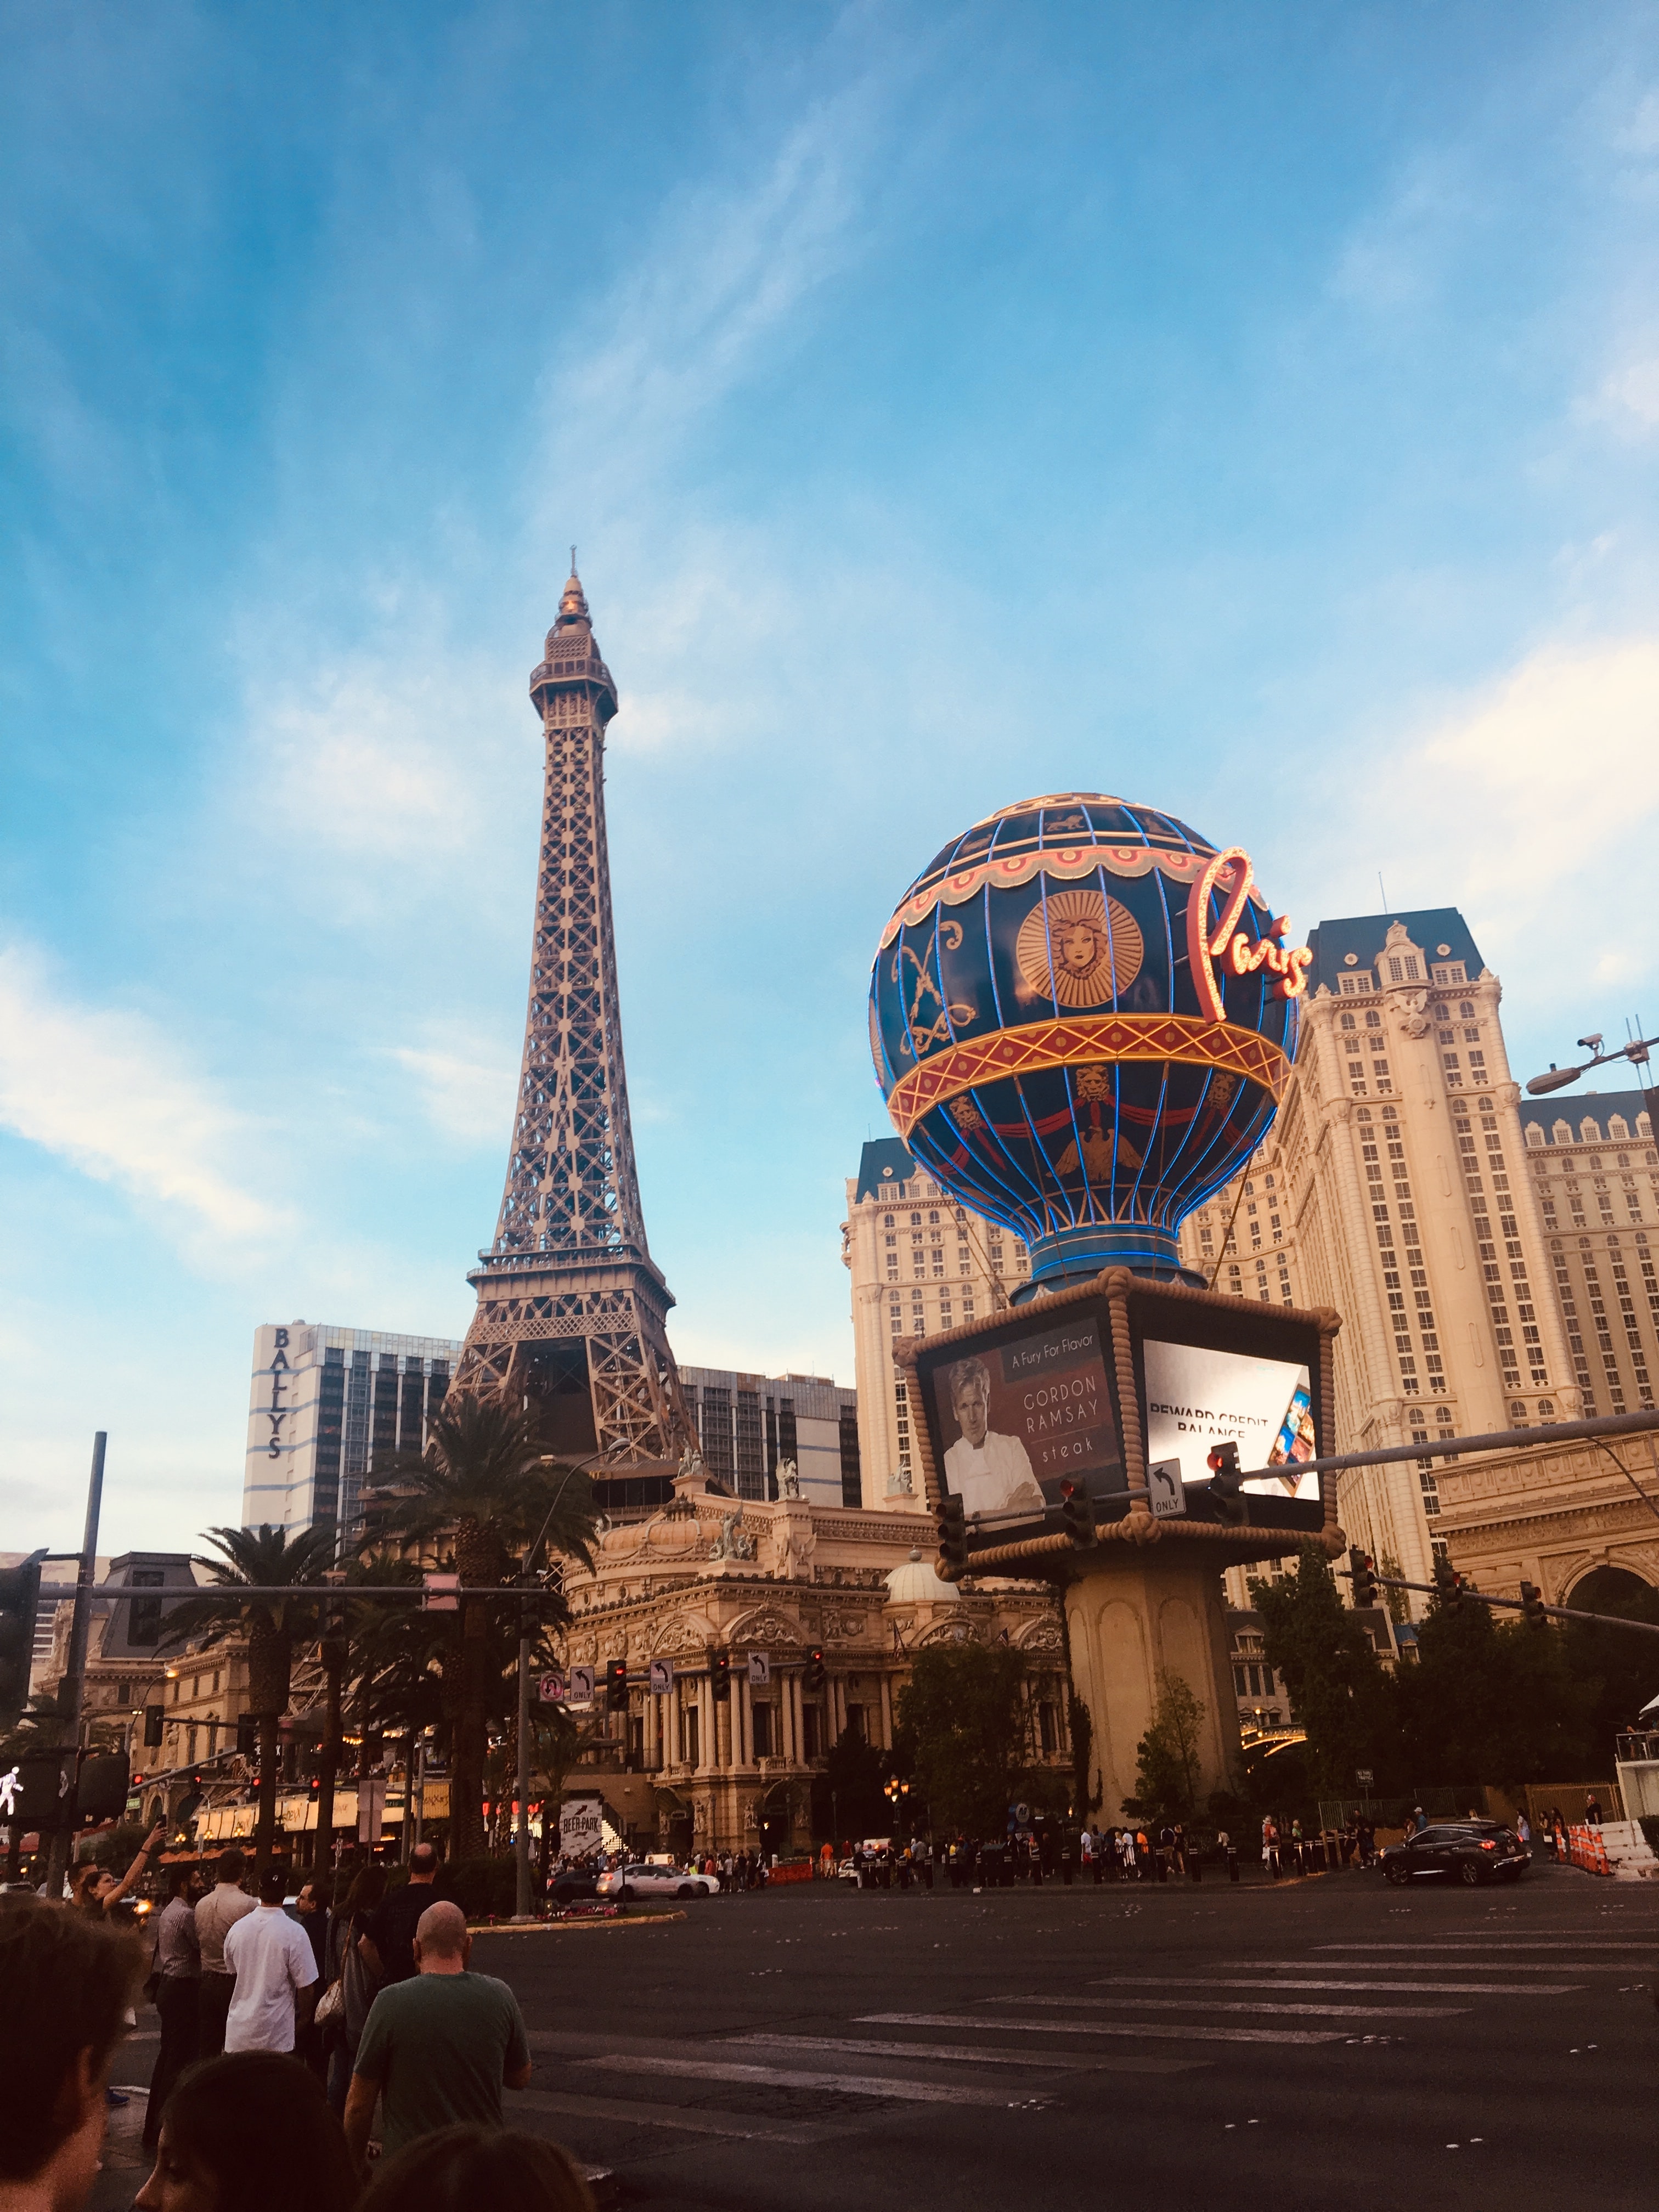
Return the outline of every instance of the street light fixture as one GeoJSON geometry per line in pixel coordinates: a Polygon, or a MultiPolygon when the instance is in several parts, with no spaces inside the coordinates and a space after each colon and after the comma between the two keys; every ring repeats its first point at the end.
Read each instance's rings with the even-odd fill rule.
{"type": "Polygon", "coordinates": [[[1610,1053],[1602,1052],[1603,1036],[1598,1032],[1577,1039],[1579,1048],[1589,1050],[1592,1057],[1578,1065],[1563,1069],[1553,1064],[1548,1071],[1528,1080],[1525,1087],[1529,1096],[1544,1096],[1573,1084],[1586,1073],[1622,1059],[1637,1067],[1646,1067],[1650,1061],[1650,1048],[1659,1043],[1659,1036],[1636,1039],[1610,1053]]]}

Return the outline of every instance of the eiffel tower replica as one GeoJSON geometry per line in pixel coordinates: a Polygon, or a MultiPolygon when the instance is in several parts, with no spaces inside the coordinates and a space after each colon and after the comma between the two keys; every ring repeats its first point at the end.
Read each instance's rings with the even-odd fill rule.
{"type": "Polygon", "coordinates": [[[545,750],[544,796],[527,1018],[513,1141],[495,1241],[468,1276],[479,1301],[456,1372],[457,1389],[502,1389],[538,1407],[544,1446],[564,1458],[610,1465],[672,1459],[696,1439],[665,1328],[672,1296],[647,1250],[633,1150],[622,1043],[603,791],[604,732],[617,708],[617,690],[595,641],[573,550],[573,568],[529,691],[543,720],[545,750]]]}

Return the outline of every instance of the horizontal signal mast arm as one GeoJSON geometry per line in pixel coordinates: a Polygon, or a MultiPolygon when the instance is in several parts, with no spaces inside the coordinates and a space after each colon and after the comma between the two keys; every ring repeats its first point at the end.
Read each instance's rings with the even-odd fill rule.
{"type": "MultiPolygon", "coordinates": [[[[1659,1625],[1595,1612],[1555,1606],[1540,1605],[1536,1609],[1545,1616],[1593,1622],[1659,1636],[1659,1625]]],[[[1519,1611],[1525,1610],[1525,1601],[1486,1594],[1463,1583],[1457,1591],[1459,1600],[1468,1600],[1493,1607],[1519,1611]]],[[[1424,1592],[1430,1595],[1439,1595],[1437,1586],[1374,1574],[1372,1578],[1379,1587],[1424,1592]]]]}
{"type": "MultiPolygon", "coordinates": [[[[1295,1462],[1295,1471],[1300,1474],[1334,1472],[1415,1459],[1449,1457],[1480,1451],[1504,1451],[1527,1446],[1639,1434],[1659,1431],[1659,1407],[1638,1413],[1455,1437],[1440,1434],[1407,1443],[1295,1462]]],[[[1246,1481],[1284,1477],[1287,1465],[1247,1470],[1241,1479],[1246,1481]]]]}
{"type": "MultiPolygon", "coordinates": [[[[257,1586],[207,1584],[173,1586],[164,1590],[129,1589],[122,1585],[119,1595],[138,1597],[161,1597],[168,1606],[203,1597],[267,1598],[292,1595],[334,1601],[372,1598],[422,1601],[428,1599],[448,1601],[459,1597],[483,1597],[504,1600],[550,1599],[559,1595],[539,1585],[444,1586],[429,1589],[422,1585],[370,1586],[307,1583],[296,1585],[257,1586]]],[[[72,1596],[76,1587],[74,1583],[41,1583],[41,1596],[72,1596]]],[[[114,1594],[100,1586],[94,1595],[105,1598],[114,1594]]]]}

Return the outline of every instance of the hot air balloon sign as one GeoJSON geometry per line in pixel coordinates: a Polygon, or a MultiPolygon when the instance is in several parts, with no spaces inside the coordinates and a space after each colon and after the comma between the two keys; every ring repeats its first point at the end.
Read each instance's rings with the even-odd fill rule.
{"type": "Polygon", "coordinates": [[[1104,794],[1067,793],[1023,801],[975,824],[945,847],[908,889],[882,933],[869,988],[870,1037],[876,1073],[893,1122],[912,1152],[963,1206],[1005,1224],[1024,1239],[1031,1253],[1030,1296],[1121,1265],[1162,1280],[1182,1280],[1176,1237],[1182,1219],[1242,1168],[1272,1121],[1291,1073],[1310,955],[1267,903],[1242,848],[1218,848],[1170,814],[1104,794]]]}

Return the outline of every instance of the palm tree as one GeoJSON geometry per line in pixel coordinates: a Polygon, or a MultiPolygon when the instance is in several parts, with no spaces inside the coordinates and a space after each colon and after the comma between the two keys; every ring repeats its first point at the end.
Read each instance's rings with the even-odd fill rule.
{"type": "MultiPolygon", "coordinates": [[[[584,1473],[544,1458],[535,1416],[501,1393],[452,1394],[429,1426],[428,1446],[421,1458],[400,1460],[384,1471],[392,1487],[371,1507],[374,1531],[431,1544],[447,1539],[463,1589],[504,1585],[532,1542],[587,1561],[595,1522],[591,1481],[584,1473]]],[[[482,1809],[490,1690],[490,1601],[477,1596],[460,1601],[458,1638],[447,1644],[441,1662],[452,1728],[451,1852],[456,1859],[481,1855],[485,1847],[482,1809]]]]}
{"type": "Polygon", "coordinates": [[[169,1609],[164,1640],[170,1644],[194,1638],[205,1649],[243,1631],[248,1637],[248,1701],[258,1724],[259,1792],[256,1832],[256,1874],[263,1875],[270,1861],[275,1836],[279,1718],[289,1705],[295,1644],[315,1635],[319,1598],[294,1592],[274,1597],[252,1595],[252,1591],[298,1585],[321,1586],[335,1559],[335,1531],[326,1523],[294,1534],[266,1523],[256,1528],[217,1528],[204,1533],[222,1558],[198,1559],[213,1577],[210,1588],[169,1609]]]}

